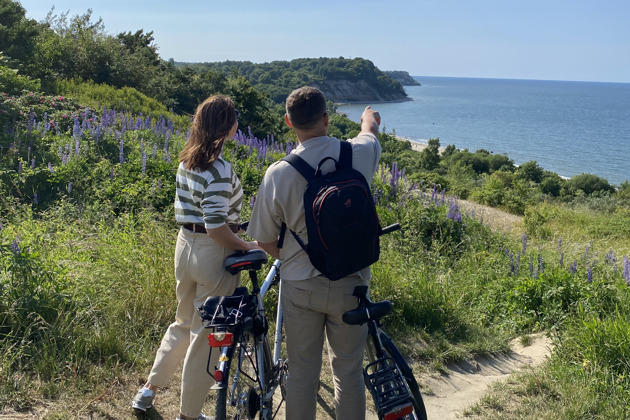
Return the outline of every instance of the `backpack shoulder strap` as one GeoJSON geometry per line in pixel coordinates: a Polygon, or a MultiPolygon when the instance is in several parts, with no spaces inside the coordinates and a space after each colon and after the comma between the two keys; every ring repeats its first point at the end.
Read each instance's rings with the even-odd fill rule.
{"type": "Polygon", "coordinates": [[[314,178],[315,174],[315,170],[300,157],[296,154],[292,153],[281,159],[287,162],[292,166],[309,182],[314,178]]]}
{"type": "Polygon", "coordinates": [[[344,141],[340,141],[340,145],[339,166],[341,168],[352,168],[352,146],[350,142],[344,141]]]}

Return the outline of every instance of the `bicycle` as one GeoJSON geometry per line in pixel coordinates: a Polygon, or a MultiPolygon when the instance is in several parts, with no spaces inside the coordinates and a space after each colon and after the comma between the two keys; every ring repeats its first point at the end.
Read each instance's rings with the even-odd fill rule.
{"type": "MultiPolygon", "coordinates": [[[[359,299],[359,307],[343,314],[343,321],[351,325],[368,324],[368,340],[366,344],[367,357],[369,361],[363,370],[365,384],[373,399],[379,419],[386,420],[404,419],[415,420],[428,420],[423,400],[411,368],[391,339],[382,329],[381,319],[388,315],[393,309],[393,304],[389,301],[372,302],[368,297],[368,286],[357,286],[352,293],[359,299]]],[[[383,234],[399,229],[400,225],[396,224],[383,228],[383,234]]]]}
{"type": "MultiPolygon", "coordinates": [[[[207,372],[218,382],[211,388],[217,390],[215,415],[217,420],[234,419],[254,419],[258,413],[260,419],[269,420],[274,419],[278,411],[273,412],[273,399],[276,389],[280,388],[282,399],[278,406],[278,410],[284,400],[288,368],[287,361],[281,358],[282,328],[282,314],[280,305],[278,305],[273,355],[271,352],[268,335],[268,325],[263,304],[264,297],[271,287],[279,283],[279,269],[281,262],[277,259],[273,264],[263,283],[259,286],[257,272],[267,261],[267,254],[259,249],[245,252],[238,252],[225,259],[224,268],[234,275],[247,269],[252,285],[251,294],[246,287],[238,287],[232,296],[211,297],[198,309],[205,327],[213,330],[208,336],[211,351],[220,351],[218,364],[212,373],[209,354],[207,372]]],[[[278,296],[279,301],[281,290],[279,285],[278,296]]]]}
{"type": "MultiPolygon", "coordinates": [[[[263,305],[263,299],[269,289],[280,282],[279,269],[282,261],[275,261],[260,288],[257,273],[267,261],[267,256],[263,251],[255,250],[246,252],[239,252],[226,258],[224,267],[233,274],[247,270],[253,287],[251,293],[244,287],[239,287],[232,296],[209,298],[199,310],[206,327],[214,329],[209,336],[209,343],[212,349],[217,348],[221,351],[217,368],[212,373],[208,362],[207,371],[218,383],[212,388],[217,390],[216,420],[235,419],[254,419],[258,413],[260,419],[267,420],[274,419],[278,411],[273,412],[273,394],[280,387],[282,399],[278,409],[286,396],[285,388],[289,362],[281,358],[282,329],[281,290],[279,286],[273,356],[270,350],[268,335],[268,326],[263,305]],[[234,359],[237,365],[231,366],[234,359]]],[[[390,301],[372,302],[367,295],[368,286],[357,286],[353,293],[359,300],[359,306],[343,315],[344,322],[354,325],[368,323],[368,341],[366,345],[369,362],[364,369],[365,384],[373,399],[379,418],[386,420],[405,419],[426,420],[427,416],[421,394],[411,368],[393,342],[382,329],[380,320],[389,314],[393,307],[390,301]]],[[[399,229],[399,224],[383,227],[382,234],[399,229]]]]}

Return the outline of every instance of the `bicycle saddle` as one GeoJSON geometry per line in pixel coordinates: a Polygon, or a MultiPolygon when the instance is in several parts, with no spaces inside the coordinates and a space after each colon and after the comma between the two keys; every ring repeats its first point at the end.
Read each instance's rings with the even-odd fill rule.
{"type": "Polygon", "coordinates": [[[393,308],[391,301],[372,302],[367,295],[368,287],[366,286],[356,286],[352,295],[359,298],[359,306],[355,309],[345,312],[342,316],[342,320],[349,325],[359,325],[367,322],[371,320],[378,320],[389,314],[393,308]]]}
{"type": "Polygon", "coordinates": [[[259,270],[268,260],[267,254],[263,250],[255,249],[257,250],[244,251],[240,251],[227,257],[224,262],[224,268],[233,275],[244,270],[259,270]]]}

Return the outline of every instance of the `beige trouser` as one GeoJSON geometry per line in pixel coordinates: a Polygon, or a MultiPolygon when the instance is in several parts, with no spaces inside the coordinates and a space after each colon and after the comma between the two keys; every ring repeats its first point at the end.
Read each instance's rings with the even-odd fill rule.
{"type": "MultiPolygon", "coordinates": [[[[161,387],[166,385],[174,373],[182,359],[184,359],[182,376],[180,412],[187,417],[198,417],[210,388],[214,381],[207,372],[208,357],[210,349],[207,338],[208,333],[201,323],[197,308],[210,296],[232,295],[239,282],[239,276],[233,276],[223,269],[224,259],[234,251],[221,247],[205,233],[194,233],[182,228],[178,235],[174,261],[177,284],[176,293],[178,304],[174,322],[169,326],[163,338],[148,380],[151,384],[161,387]]],[[[210,367],[215,366],[218,358],[218,352],[213,350],[210,367]]]]}
{"type": "Polygon", "coordinates": [[[286,393],[286,420],[315,420],[317,393],[321,367],[324,336],[327,338],[329,358],[333,374],[336,420],[365,420],[365,391],[362,372],[363,351],[367,335],[367,326],[349,326],[342,321],[342,313],[357,307],[358,299],[352,295],[355,286],[369,283],[357,276],[351,276],[333,282],[322,276],[304,280],[282,282],[282,303],[289,367],[289,375],[286,393]]]}

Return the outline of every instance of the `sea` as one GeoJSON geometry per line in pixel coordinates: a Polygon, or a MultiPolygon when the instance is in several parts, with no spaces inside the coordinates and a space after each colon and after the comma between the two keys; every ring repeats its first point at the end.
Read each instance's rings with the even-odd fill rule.
{"type": "MultiPolygon", "coordinates": [[[[406,86],[405,90],[411,101],[370,104],[382,115],[381,129],[414,142],[427,143],[429,139],[438,138],[441,146],[453,145],[459,149],[467,149],[472,152],[483,149],[495,154],[506,154],[517,165],[534,160],[543,168],[566,178],[585,173],[593,174],[606,179],[615,186],[630,179],[630,83],[615,83],[439,77],[413,76],[422,86],[406,86]]],[[[366,104],[338,105],[338,111],[345,113],[351,119],[358,122],[366,104]]]]}

